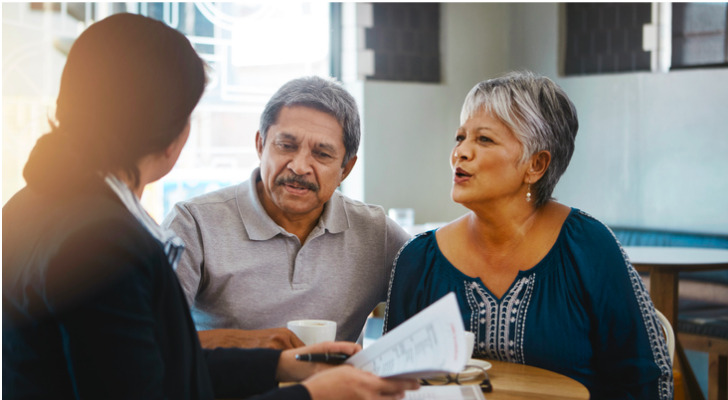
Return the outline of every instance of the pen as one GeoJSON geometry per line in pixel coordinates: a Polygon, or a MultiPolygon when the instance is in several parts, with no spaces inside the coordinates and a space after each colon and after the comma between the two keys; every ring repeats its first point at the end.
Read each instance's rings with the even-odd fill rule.
{"type": "Polygon", "coordinates": [[[294,357],[299,361],[314,362],[319,362],[336,365],[344,363],[349,357],[349,355],[344,353],[309,353],[305,354],[298,354],[294,357]]]}

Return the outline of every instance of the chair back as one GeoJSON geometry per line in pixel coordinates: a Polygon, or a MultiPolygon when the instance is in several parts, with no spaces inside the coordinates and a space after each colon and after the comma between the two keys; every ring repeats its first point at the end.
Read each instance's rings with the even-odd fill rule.
{"type": "Polygon", "coordinates": [[[660,323],[667,341],[667,344],[671,362],[674,366],[675,335],[674,331],[670,323],[666,317],[659,310],[655,309],[655,312],[660,323]]]}

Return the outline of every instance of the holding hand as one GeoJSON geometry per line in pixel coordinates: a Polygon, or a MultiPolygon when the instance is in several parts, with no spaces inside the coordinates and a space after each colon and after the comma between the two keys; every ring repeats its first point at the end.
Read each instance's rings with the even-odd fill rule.
{"type": "Polygon", "coordinates": [[[276,378],[280,381],[300,381],[304,379],[303,384],[307,389],[314,400],[341,399],[399,399],[404,397],[404,391],[417,389],[419,385],[417,381],[412,379],[384,379],[365,371],[359,370],[349,365],[335,366],[323,363],[296,361],[295,354],[319,353],[341,353],[353,355],[362,349],[359,345],[349,342],[328,342],[285,351],[281,355],[276,378]]]}
{"type": "Polygon", "coordinates": [[[320,353],[341,353],[349,355],[353,355],[361,350],[361,346],[352,342],[326,342],[298,348],[282,351],[279,361],[276,378],[278,381],[289,382],[299,382],[311,376],[316,373],[335,367],[325,363],[299,361],[295,359],[297,354],[320,353]]]}
{"type": "Polygon", "coordinates": [[[406,390],[415,390],[419,388],[419,382],[414,379],[385,379],[368,372],[357,369],[349,365],[344,365],[329,369],[313,376],[302,383],[308,390],[313,400],[344,399],[403,399],[406,390]]]}

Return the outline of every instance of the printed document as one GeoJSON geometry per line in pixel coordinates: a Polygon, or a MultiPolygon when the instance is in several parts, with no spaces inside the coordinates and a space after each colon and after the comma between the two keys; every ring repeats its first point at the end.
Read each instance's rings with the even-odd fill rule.
{"type": "Polygon", "coordinates": [[[449,386],[421,386],[417,391],[406,391],[404,400],[428,400],[432,399],[441,400],[486,400],[478,385],[451,385],[449,386]]]}
{"type": "Polygon", "coordinates": [[[449,293],[383,336],[365,349],[349,358],[346,363],[383,377],[424,378],[459,372],[464,368],[469,357],[465,345],[464,328],[460,311],[454,293],[449,293]]]}

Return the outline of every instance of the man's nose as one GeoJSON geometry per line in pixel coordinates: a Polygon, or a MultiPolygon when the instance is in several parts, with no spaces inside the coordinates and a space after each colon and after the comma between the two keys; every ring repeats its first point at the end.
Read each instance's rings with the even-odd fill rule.
{"type": "Polygon", "coordinates": [[[295,153],[292,158],[288,163],[288,167],[291,171],[297,175],[306,175],[312,171],[311,163],[312,159],[312,155],[307,151],[300,150],[295,153]]]}

